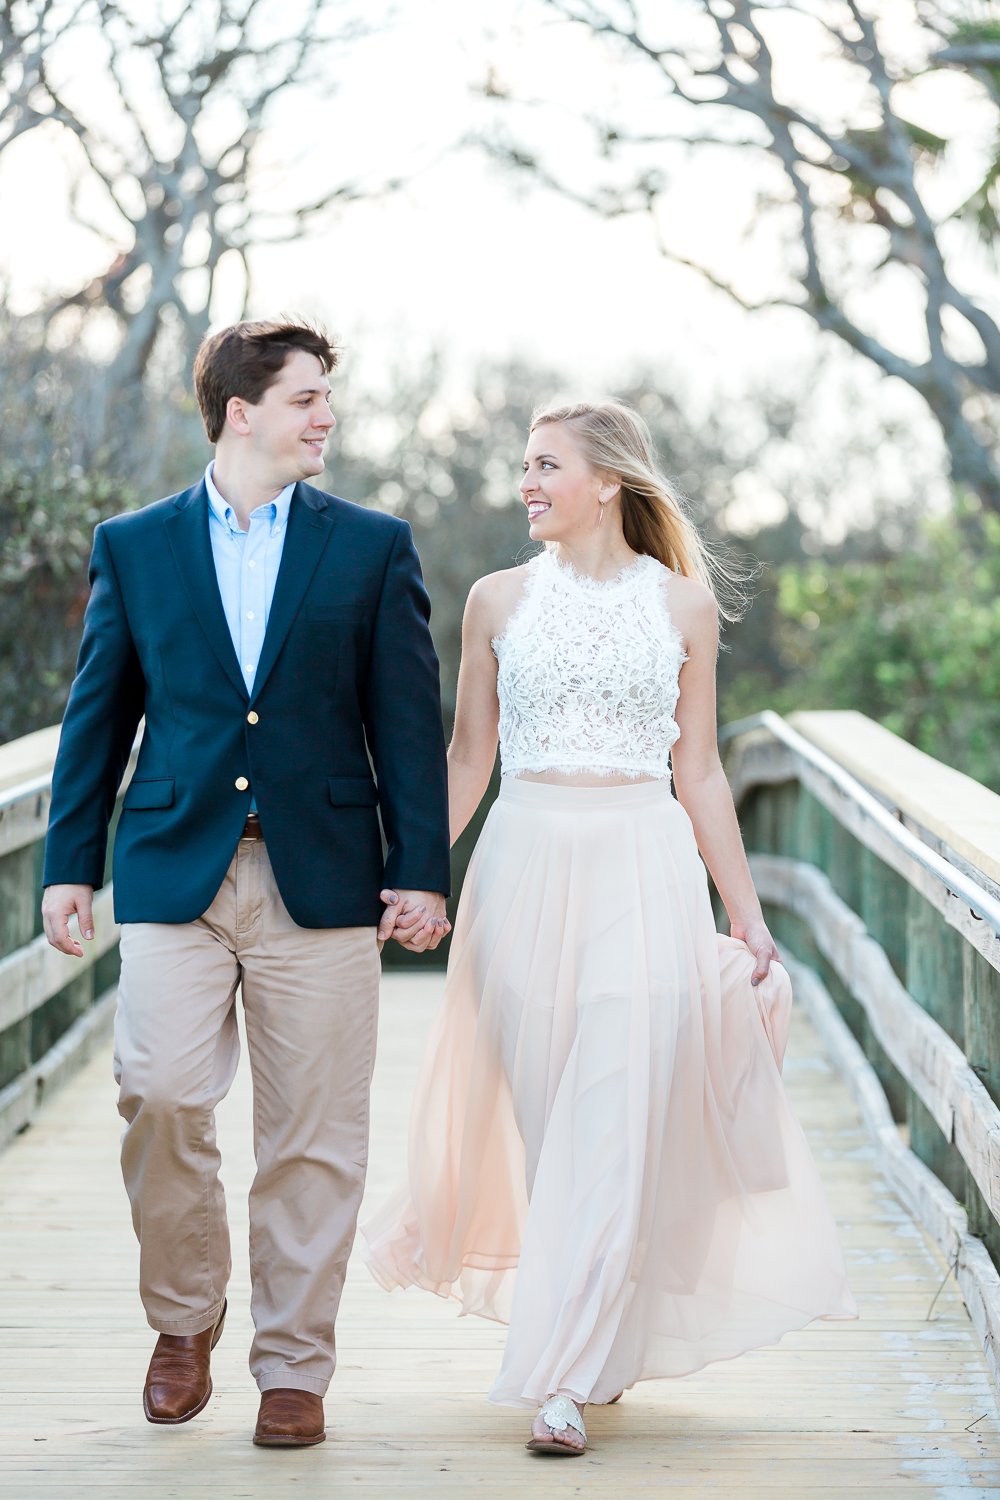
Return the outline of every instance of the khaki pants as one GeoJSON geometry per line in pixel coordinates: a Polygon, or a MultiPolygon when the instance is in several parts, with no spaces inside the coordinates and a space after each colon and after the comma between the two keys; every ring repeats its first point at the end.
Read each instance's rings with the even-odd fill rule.
{"type": "Polygon", "coordinates": [[[188,924],[125,924],[121,932],[122,971],[116,1024],[115,1075],[120,1085],[119,1110],[127,1123],[122,1142],[122,1168],[140,1248],[140,1292],[149,1323],[157,1331],[181,1335],[201,1332],[217,1321],[231,1269],[230,1245],[215,1130],[215,1108],[233,1082],[239,1054],[235,998],[241,985],[253,1086],[256,1173],[250,1195],[251,1308],[256,1329],[249,1364],[261,1390],[288,1387],[325,1394],[335,1365],[334,1325],[363,1190],[367,1156],[370,1083],[375,1056],[379,965],[375,928],[305,930],[293,923],[279,895],[263,841],[242,840],[217,897],[201,919],[188,924]]]}

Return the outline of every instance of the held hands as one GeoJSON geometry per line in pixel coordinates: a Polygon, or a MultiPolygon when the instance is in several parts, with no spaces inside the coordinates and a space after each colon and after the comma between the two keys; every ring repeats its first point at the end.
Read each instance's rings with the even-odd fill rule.
{"type": "Polygon", "coordinates": [[[45,890],[41,908],[45,935],[50,945],[66,955],[82,957],[84,951],[80,942],[71,935],[68,923],[72,914],[77,916],[80,932],[85,940],[90,941],[94,939],[93,910],[93,889],[92,885],[62,884],[49,886],[45,890]]]}
{"type": "Polygon", "coordinates": [[[378,942],[383,943],[393,936],[406,951],[420,952],[434,950],[452,928],[445,914],[445,899],[443,895],[430,892],[386,889],[379,894],[386,905],[377,933],[378,942]]]}
{"type": "Polygon", "coordinates": [[[777,948],[762,918],[747,923],[731,922],[731,936],[745,944],[756,957],[756,961],[750,984],[756,986],[767,976],[771,961],[781,961],[777,948]]]}

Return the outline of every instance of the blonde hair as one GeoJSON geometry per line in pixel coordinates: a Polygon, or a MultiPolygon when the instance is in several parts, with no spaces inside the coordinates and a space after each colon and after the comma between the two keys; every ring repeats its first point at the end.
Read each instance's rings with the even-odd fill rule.
{"type": "Polygon", "coordinates": [[[679,493],[658,468],[654,447],[647,424],[637,411],[616,399],[594,403],[580,403],[538,408],[532,415],[530,430],[552,423],[568,424],[579,439],[584,456],[594,469],[610,473],[620,480],[622,521],[625,542],[635,553],[651,555],[672,571],[700,581],[713,593],[723,620],[737,621],[747,609],[750,597],[745,586],[749,571],[708,545],[687,513],[679,493]]]}

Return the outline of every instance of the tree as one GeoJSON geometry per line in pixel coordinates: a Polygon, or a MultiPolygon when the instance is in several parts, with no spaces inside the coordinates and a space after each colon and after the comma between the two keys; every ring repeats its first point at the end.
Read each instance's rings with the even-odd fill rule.
{"type": "Polygon", "coordinates": [[[90,391],[103,380],[103,369],[74,347],[55,351],[40,361],[30,320],[19,320],[0,309],[0,401],[5,417],[0,433],[0,743],[60,721],[73,672],[88,595],[87,563],[95,527],[100,521],[187,483],[204,462],[205,438],[193,406],[168,400],[143,403],[131,419],[128,443],[122,441],[115,466],[83,461],[83,432],[90,391]]]}
{"type": "MultiPolygon", "coordinates": [[[[684,368],[680,364],[639,369],[617,392],[647,420],[666,474],[713,545],[735,552],[737,562],[752,570],[752,605],[742,621],[726,631],[719,666],[720,713],[723,720],[769,706],[795,669],[779,648],[778,580],[783,566],[805,566],[819,558],[839,563],[892,556],[911,545],[918,515],[945,503],[920,461],[927,454],[914,445],[918,472],[898,474],[898,465],[880,463],[901,438],[872,408],[860,412],[848,446],[828,429],[826,406],[845,399],[830,371],[810,365],[777,374],[770,388],[728,392],[726,400],[707,406],[689,396],[684,368]]],[[[432,628],[441,663],[446,724],[451,724],[460,651],[462,612],[471,583],[487,572],[510,567],[532,553],[517,489],[530,413],[565,385],[554,371],[522,364],[485,365],[474,372],[460,402],[447,397],[439,357],[390,374],[388,390],[376,401],[346,381],[342,392],[336,385],[337,438],[323,483],[345,497],[387,508],[411,522],[433,605],[432,628]]]]}
{"type": "MultiPolygon", "coordinates": [[[[1000,27],[994,19],[969,19],[967,8],[905,0],[876,22],[853,0],[679,0],[668,6],[647,0],[537,0],[540,14],[584,33],[628,74],[632,84],[619,106],[585,113],[598,160],[583,187],[521,134],[493,143],[501,156],[606,215],[648,213],[665,258],[693,269],[749,310],[792,308],[919,393],[941,426],[955,483],[974,492],[988,508],[1000,511],[1000,469],[996,449],[1000,363],[1000,327],[968,283],[974,280],[969,229],[992,249],[996,242],[1000,174],[1000,27]],[[763,163],[755,218],[781,235],[768,290],[751,296],[740,273],[684,256],[669,218],[670,168],[684,149],[727,154],[733,174],[743,173],[751,153],[763,163]],[[989,113],[994,135],[968,190],[956,198],[948,183],[969,173],[974,150],[954,122],[945,136],[918,122],[954,73],[963,75],[968,105],[989,113]],[[901,300],[919,311],[894,319],[884,314],[901,300]]],[[[514,91],[495,75],[486,89],[508,111],[517,101],[514,91]]]]}
{"type": "Polygon", "coordinates": [[[867,714],[924,751],[1000,792],[1000,652],[1000,516],[985,514],[974,545],[949,518],[924,522],[913,548],[899,554],[835,564],[826,558],[782,570],[779,582],[780,625],[775,640],[787,677],[770,704],[783,712],[795,708],[853,708],[867,714]]]}
{"type": "MultiPolygon", "coordinates": [[[[29,329],[0,318],[0,387],[7,416],[0,446],[0,742],[60,720],[70,682],[88,594],[86,568],[94,525],[106,517],[192,482],[209,452],[197,413],[189,403],[146,403],[125,464],[115,470],[79,463],[80,409],[100,370],[73,348],[51,356],[44,370],[34,369],[29,329]]],[[[802,371],[787,387],[728,400],[705,415],[686,410],[677,393],[686,389],[682,371],[644,371],[620,392],[644,413],[675,483],[693,494],[692,511],[716,542],[727,535],[734,491],[748,488],[753,497],[780,486],[795,494],[800,507],[759,532],[736,537],[736,548],[760,556],[769,566],[755,584],[757,598],[720,663],[720,710],[722,719],[771,707],[796,707],[820,679],[810,653],[817,640],[809,622],[799,622],[788,578],[811,578],[824,565],[832,579],[845,560],[878,559],[866,579],[901,566],[886,550],[886,538],[909,539],[924,496],[908,488],[905,506],[890,494],[867,519],[880,522],[832,546],[817,529],[846,485],[877,490],[881,481],[868,456],[878,435],[862,427],[856,455],[838,452],[836,466],[820,445],[812,416],[795,399],[815,383],[802,371]],[[788,617],[778,611],[777,580],[788,617]]],[[[518,365],[485,367],[475,373],[460,402],[447,395],[439,360],[390,374],[387,389],[377,399],[349,384],[334,387],[338,427],[323,483],[349,500],[389,509],[412,523],[433,608],[431,627],[441,661],[446,728],[453,720],[463,610],[471,583],[482,574],[511,566],[532,553],[517,486],[530,411],[561,385],[555,373],[518,365]]],[[[866,681],[850,680],[851,651],[817,701],[844,701],[872,712],[866,681]]],[[[456,882],[460,881],[490,801],[489,797],[455,851],[456,882]]],[[[906,584],[914,592],[928,563],[922,561],[906,584]]],[[[882,626],[861,615],[873,641],[882,626]]],[[[411,961],[393,949],[387,962],[411,961]]],[[[950,564],[946,576],[953,584],[959,570],[950,564]]]]}
{"type": "Polygon", "coordinates": [[[241,266],[247,298],[250,291],[249,247],[263,239],[285,237],[331,206],[363,191],[343,176],[304,203],[282,199],[280,183],[266,202],[254,176],[260,141],[279,98],[291,87],[313,84],[322,76],[326,95],[334,88],[329,75],[333,55],[358,35],[357,10],[338,0],[177,0],[153,7],[133,0],[5,0],[0,17],[0,151],[10,150],[31,131],[72,141],[77,172],[71,207],[77,219],[110,244],[106,267],[86,285],[55,299],[42,311],[46,331],[97,311],[112,316],[117,348],[99,387],[87,440],[96,447],[106,439],[109,403],[144,379],[165,332],[179,339],[184,364],[209,326],[210,306],[225,261],[241,266]],[[94,67],[80,68],[80,56],[94,57],[94,67]]]}
{"type": "Polygon", "coordinates": [[[432,604],[431,628],[442,667],[442,693],[446,726],[450,729],[454,710],[464,607],[471,584],[483,574],[512,566],[532,553],[517,489],[527,428],[539,391],[551,387],[551,376],[522,366],[484,367],[473,374],[461,403],[445,399],[440,356],[432,356],[412,369],[392,372],[390,391],[375,404],[371,397],[347,387],[342,396],[335,389],[334,406],[338,416],[338,441],[322,483],[343,497],[392,511],[410,522],[432,604]]]}

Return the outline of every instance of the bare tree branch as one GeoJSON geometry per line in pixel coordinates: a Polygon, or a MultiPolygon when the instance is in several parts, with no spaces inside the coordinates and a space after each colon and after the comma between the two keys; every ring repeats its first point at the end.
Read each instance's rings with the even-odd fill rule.
{"type": "MultiPolygon", "coordinates": [[[[611,186],[570,186],[530,146],[506,141],[498,153],[539,180],[606,215],[656,209],[668,182],[653,153],[678,147],[734,146],[733,133],[721,127],[727,117],[740,123],[740,149],[762,150],[780,166],[796,214],[800,257],[783,268],[798,292],[784,290],[749,304],[730,281],[680,255],[660,236],[661,253],[675,263],[689,266],[746,308],[791,306],[922,395],[941,426],[950,450],[954,477],[1000,511],[1000,467],[990,437],[965,414],[969,397],[1000,394],[1000,326],[987,308],[957,282],[944,252],[940,222],[926,205],[925,180],[948,143],[904,118],[896,106],[896,89],[906,72],[883,48],[879,23],[855,0],[835,0],[814,8],[798,0],[779,7],[817,26],[865,83],[869,116],[863,128],[832,124],[830,114],[793,101],[776,82],[774,6],[761,0],[694,0],[704,22],[703,40],[664,47],[649,28],[658,8],[649,7],[644,21],[632,0],[538,0],[541,10],[592,33],[597,45],[611,47],[659,82],[664,99],[689,106],[690,128],[632,130],[626,108],[616,120],[589,121],[600,154],[625,167],[628,150],[630,177],[611,186]],[[918,362],[894,349],[847,308],[842,263],[850,260],[852,236],[882,233],[886,250],[874,276],[890,268],[904,272],[921,288],[927,359],[918,362]],[[958,357],[945,327],[946,314],[966,325],[983,357],[958,357]]],[[[998,99],[1000,41],[988,23],[949,22],[938,13],[929,20],[916,8],[913,22],[928,26],[927,70],[958,66],[985,77],[985,93],[998,99]]],[[[974,204],[980,233],[986,231],[986,194],[997,191],[998,177],[989,177],[974,204]]],[[[509,90],[494,88],[503,107],[509,90]]]]}
{"type": "MultiPolygon", "coordinates": [[[[279,218],[292,234],[329,209],[366,195],[359,183],[334,179],[329,188],[280,216],[254,194],[257,149],[274,101],[322,64],[328,93],[330,54],[363,34],[356,7],[340,7],[335,0],[307,0],[290,11],[286,0],[184,0],[165,17],[142,0],[82,0],[65,8],[54,0],[7,0],[0,8],[0,151],[42,124],[58,127],[77,145],[83,175],[71,184],[71,209],[78,211],[83,179],[97,185],[120,224],[120,248],[109,249],[107,268],[86,285],[45,307],[42,320],[49,327],[70,310],[110,309],[119,323],[120,343],[108,372],[109,390],[143,379],[169,313],[191,348],[203,336],[219,266],[230,251],[241,260],[249,288],[248,251],[257,238],[257,222],[276,234],[279,218]],[[74,44],[99,38],[106,57],[99,88],[105,108],[94,106],[74,67],[74,44]],[[114,108],[106,108],[107,90],[113,91],[114,108]]],[[[96,232],[93,213],[86,225],[96,232]]]]}
{"type": "Polygon", "coordinates": [[[943,48],[934,55],[932,60],[935,65],[942,66],[951,65],[965,68],[1000,67],[1000,41],[955,44],[943,48]]]}

